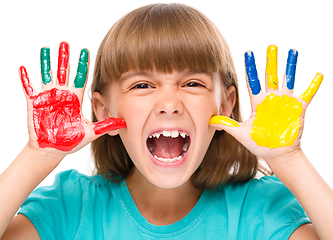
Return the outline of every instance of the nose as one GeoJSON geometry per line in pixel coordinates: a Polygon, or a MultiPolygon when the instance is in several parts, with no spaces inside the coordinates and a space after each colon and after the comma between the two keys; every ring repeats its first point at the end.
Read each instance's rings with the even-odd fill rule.
{"type": "Polygon", "coordinates": [[[180,115],[183,113],[184,109],[183,101],[182,101],[180,93],[177,90],[173,89],[169,91],[160,92],[157,97],[158,97],[158,99],[155,106],[155,110],[156,114],[170,117],[173,116],[180,115]]]}

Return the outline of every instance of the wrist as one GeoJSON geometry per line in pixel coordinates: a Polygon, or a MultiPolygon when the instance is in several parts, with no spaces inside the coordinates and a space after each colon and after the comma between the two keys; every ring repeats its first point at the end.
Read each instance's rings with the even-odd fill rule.
{"type": "Polygon", "coordinates": [[[274,173],[280,169],[286,170],[298,165],[299,161],[303,161],[307,158],[306,157],[301,147],[299,147],[290,150],[286,150],[281,154],[268,158],[264,158],[264,159],[274,173]]]}
{"type": "Polygon", "coordinates": [[[56,168],[61,161],[66,155],[66,154],[52,149],[48,150],[43,150],[30,147],[28,143],[22,151],[21,154],[23,154],[25,161],[29,162],[33,167],[37,167],[41,170],[46,170],[50,169],[51,171],[56,168]]]}
{"type": "Polygon", "coordinates": [[[269,166],[275,175],[289,188],[299,181],[303,181],[304,174],[310,174],[315,170],[313,166],[300,147],[299,149],[279,157],[271,159],[267,162],[269,166]]]}

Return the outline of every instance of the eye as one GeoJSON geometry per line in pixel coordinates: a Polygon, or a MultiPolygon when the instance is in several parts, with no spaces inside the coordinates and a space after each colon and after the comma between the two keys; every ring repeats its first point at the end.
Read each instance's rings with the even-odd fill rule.
{"type": "Polygon", "coordinates": [[[203,85],[197,82],[190,82],[186,84],[185,83],[184,87],[205,87],[203,85]]]}
{"type": "Polygon", "coordinates": [[[146,83],[138,83],[140,84],[136,84],[136,85],[131,88],[133,89],[141,89],[152,88],[152,86],[146,83]]]}

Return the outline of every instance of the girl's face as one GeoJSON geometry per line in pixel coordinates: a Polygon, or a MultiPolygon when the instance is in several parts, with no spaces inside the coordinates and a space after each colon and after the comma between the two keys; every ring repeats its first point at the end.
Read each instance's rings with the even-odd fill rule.
{"type": "Polygon", "coordinates": [[[166,188],[173,188],[181,185],[188,180],[201,163],[207,150],[215,131],[208,123],[211,117],[222,112],[221,105],[222,99],[221,92],[221,81],[217,75],[212,76],[206,73],[176,72],[165,74],[158,72],[151,72],[131,71],[122,75],[119,81],[109,85],[108,93],[105,99],[105,104],[112,117],[118,117],[126,120],[127,128],[118,131],[126,149],[136,168],[152,183],[159,187],[166,188]]]}

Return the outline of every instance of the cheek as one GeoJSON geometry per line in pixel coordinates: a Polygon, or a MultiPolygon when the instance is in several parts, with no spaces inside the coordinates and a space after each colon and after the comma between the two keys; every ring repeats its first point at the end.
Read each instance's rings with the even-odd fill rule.
{"type": "Polygon", "coordinates": [[[188,98],[184,100],[185,105],[187,110],[188,110],[192,117],[202,122],[208,126],[209,121],[211,117],[218,114],[218,107],[214,96],[213,95],[209,95],[201,98],[188,98]]]}
{"type": "Polygon", "coordinates": [[[131,152],[135,148],[142,146],[142,132],[145,125],[149,116],[151,111],[151,107],[150,107],[152,101],[150,101],[150,105],[145,100],[141,99],[119,99],[119,104],[116,111],[117,117],[124,119],[128,128],[119,130],[120,135],[125,145],[128,152],[131,152]]]}
{"type": "Polygon", "coordinates": [[[131,125],[131,121],[132,122],[140,123],[139,122],[144,120],[149,114],[151,112],[152,106],[153,101],[148,101],[140,99],[136,99],[124,100],[120,99],[119,104],[116,111],[117,117],[123,118],[123,119],[131,125]]]}

